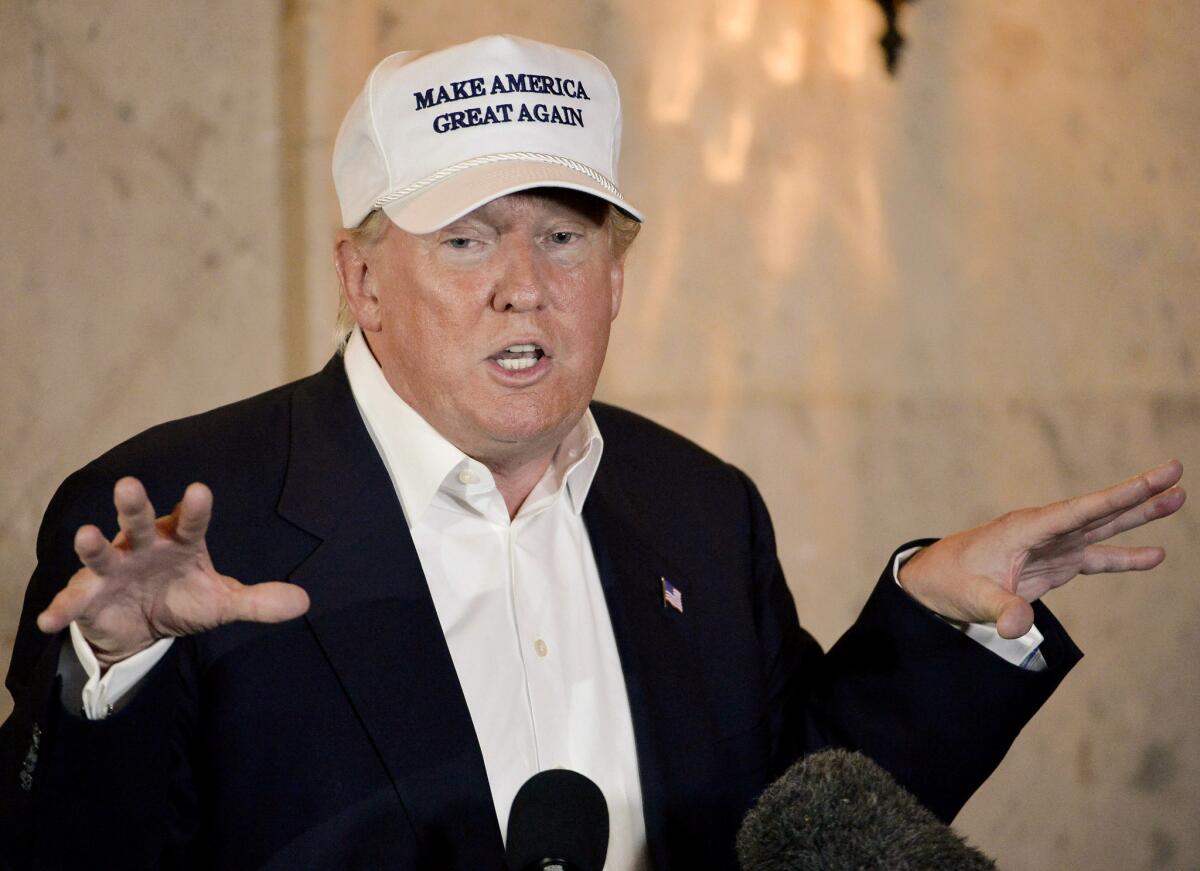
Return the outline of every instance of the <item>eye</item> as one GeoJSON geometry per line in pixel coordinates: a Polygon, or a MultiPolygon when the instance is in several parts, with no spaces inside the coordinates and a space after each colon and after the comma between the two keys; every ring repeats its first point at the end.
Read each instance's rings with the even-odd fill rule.
{"type": "Polygon", "coordinates": [[[557,231],[559,232],[552,233],[550,237],[553,242],[558,245],[565,245],[575,240],[579,234],[568,231],[557,231]]]}
{"type": "Polygon", "coordinates": [[[463,237],[457,237],[449,239],[444,243],[456,250],[464,250],[469,248],[473,240],[463,237]]]}

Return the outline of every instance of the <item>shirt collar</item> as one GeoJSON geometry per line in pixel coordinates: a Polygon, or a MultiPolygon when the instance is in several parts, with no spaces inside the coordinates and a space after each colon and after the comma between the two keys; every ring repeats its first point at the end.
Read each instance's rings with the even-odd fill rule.
{"type": "MultiPolygon", "coordinates": [[[[344,363],[353,396],[370,435],[385,464],[410,527],[425,513],[438,491],[450,481],[458,483],[457,474],[473,462],[467,455],[448,441],[397,394],[392,389],[357,326],[346,344],[344,363]]],[[[589,408],[557,448],[549,468],[525,501],[530,507],[544,499],[553,498],[565,485],[573,512],[581,513],[601,458],[604,441],[589,408]]]]}
{"type": "MultiPolygon", "coordinates": [[[[603,439],[589,407],[558,448],[543,481],[553,481],[557,486],[564,478],[573,513],[580,514],[598,468],[603,450],[603,439]]],[[[537,490],[536,486],[531,498],[537,490]]]]}

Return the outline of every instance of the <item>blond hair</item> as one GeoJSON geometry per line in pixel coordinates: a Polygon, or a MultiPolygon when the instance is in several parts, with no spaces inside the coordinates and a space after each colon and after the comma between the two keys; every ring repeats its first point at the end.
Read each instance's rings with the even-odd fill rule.
{"type": "MultiPolygon", "coordinates": [[[[611,251],[616,260],[623,260],[641,229],[641,223],[613,205],[609,204],[606,219],[609,230],[611,251]]],[[[359,225],[347,231],[351,243],[360,248],[368,248],[377,244],[387,232],[389,220],[382,209],[375,209],[369,213],[359,225]]],[[[343,352],[356,324],[356,319],[346,300],[343,289],[339,289],[339,306],[337,314],[334,336],[338,354],[343,352]]]]}

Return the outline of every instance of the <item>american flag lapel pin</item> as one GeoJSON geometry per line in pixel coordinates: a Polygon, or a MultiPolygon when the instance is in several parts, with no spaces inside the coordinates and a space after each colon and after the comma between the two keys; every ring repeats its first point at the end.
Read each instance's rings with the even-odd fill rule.
{"type": "Polygon", "coordinates": [[[669,606],[683,614],[683,597],[681,591],[672,584],[673,583],[664,576],[660,578],[662,589],[663,608],[669,606]]]}

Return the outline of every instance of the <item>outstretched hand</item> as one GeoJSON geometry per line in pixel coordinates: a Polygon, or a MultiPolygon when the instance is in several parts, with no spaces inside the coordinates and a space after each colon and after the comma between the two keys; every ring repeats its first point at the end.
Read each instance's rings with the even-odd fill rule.
{"type": "Polygon", "coordinates": [[[120,532],[110,543],[96,526],[81,526],[73,543],[83,566],[36,620],[41,631],[56,634],[75,620],[103,666],[108,666],[147,647],[161,638],[199,633],[233,621],[281,622],[305,614],[310,603],[304,590],[290,583],[274,582],[247,585],[215,571],[204,540],[214,503],[211,491],[204,484],[192,483],[170,515],[158,518],[141,482],[129,476],[116,482],[114,496],[120,532]]]}
{"type": "Polygon", "coordinates": [[[1179,461],[1171,461],[1106,489],[1053,504],[1011,512],[975,528],[954,534],[918,552],[899,572],[901,586],[926,607],[953,621],[995,623],[1000,636],[1011,639],[1027,633],[1035,617],[1030,603],[1078,575],[1153,569],[1166,558],[1162,547],[1125,547],[1100,544],[1113,536],[1176,512],[1183,504],[1187,495],[1177,484],[1184,470],[1179,461]]]}

